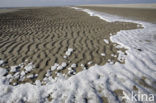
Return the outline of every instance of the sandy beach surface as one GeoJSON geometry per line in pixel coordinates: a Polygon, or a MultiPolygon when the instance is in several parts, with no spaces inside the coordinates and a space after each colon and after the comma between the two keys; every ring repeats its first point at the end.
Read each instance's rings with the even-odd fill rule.
{"type": "Polygon", "coordinates": [[[119,5],[116,4],[112,5],[85,5],[80,7],[85,8],[87,8],[93,10],[107,13],[115,15],[121,16],[132,19],[137,20],[142,20],[147,22],[156,23],[156,4],[127,4],[123,5],[125,4],[121,4],[119,5]]]}
{"type": "MultiPolygon", "coordinates": [[[[122,98],[125,94],[131,97],[131,93],[142,94],[147,94],[147,97],[154,96],[155,98],[156,88],[156,68],[156,39],[155,30],[156,16],[155,9],[129,8],[120,8],[97,6],[81,6],[77,7],[55,7],[33,8],[21,8],[16,11],[0,13],[0,92],[0,102],[3,103],[46,103],[116,103],[121,102],[125,103],[125,101],[130,103],[133,102],[122,98]],[[115,15],[118,15],[117,20],[115,15]],[[128,19],[123,19],[122,17],[126,18],[128,19]]],[[[151,97],[150,101],[155,102],[155,100],[151,97]]],[[[136,96],[136,103],[138,100],[136,96]]],[[[138,101],[141,102],[142,98],[138,101]]]]}
{"type": "Polygon", "coordinates": [[[114,46],[118,44],[113,43],[109,40],[110,34],[116,34],[119,30],[133,29],[137,28],[137,25],[133,23],[119,22],[110,23],[103,21],[96,17],[90,17],[88,14],[68,8],[56,8],[51,8],[29,9],[24,9],[19,11],[3,14],[0,15],[0,25],[1,29],[0,34],[1,34],[0,47],[0,58],[6,61],[9,66],[17,65],[26,61],[28,63],[32,62],[35,66],[35,70],[31,72],[35,74],[37,73],[40,80],[45,76],[47,70],[51,68],[55,63],[62,64],[63,61],[68,65],[62,70],[54,71],[53,76],[55,76],[55,72],[63,72],[67,74],[68,72],[67,68],[69,68],[72,64],[76,65],[75,71],[77,72],[82,70],[81,65],[82,64],[88,67],[88,62],[93,62],[90,64],[95,65],[93,64],[104,65],[109,60],[113,62],[119,62],[117,59],[118,55],[117,50],[114,46]],[[68,48],[72,48],[73,50],[71,57],[66,57],[66,52],[68,48]],[[105,53],[105,57],[101,57],[101,53],[105,53]],[[103,43],[105,38],[109,43],[103,43]],[[114,57],[110,56],[112,55],[117,55],[114,57]]]}
{"type": "Polygon", "coordinates": [[[2,13],[13,12],[19,10],[15,8],[13,8],[15,9],[11,8],[0,8],[0,15],[2,13]]]}

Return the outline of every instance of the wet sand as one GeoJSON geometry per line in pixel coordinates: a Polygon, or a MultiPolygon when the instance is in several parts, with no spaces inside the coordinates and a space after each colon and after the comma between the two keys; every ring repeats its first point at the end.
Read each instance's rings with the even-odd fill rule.
{"type": "MultiPolygon", "coordinates": [[[[55,77],[56,73],[60,72],[66,74],[68,73],[68,69],[72,64],[76,64],[76,68],[73,69],[78,72],[84,69],[80,65],[82,64],[86,67],[96,64],[103,65],[108,62],[112,62],[113,63],[117,62],[124,63],[123,61],[118,61],[118,51],[120,50],[124,52],[126,50],[122,48],[116,48],[117,44],[113,43],[109,40],[110,36],[116,34],[118,31],[123,30],[136,29],[138,25],[134,23],[122,22],[113,22],[111,23],[101,20],[97,17],[91,17],[86,13],[69,8],[65,7],[52,7],[50,8],[32,8],[22,9],[18,11],[5,13],[0,14],[0,59],[5,61],[6,64],[2,66],[9,70],[10,66],[17,65],[23,63],[31,63],[31,62],[35,65],[35,69],[25,75],[32,74],[38,74],[38,77],[31,79],[27,79],[21,82],[31,82],[37,79],[42,80],[49,69],[56,63],[60,64],[63,62],[67,63],[67,66],[63,70],[59,70],[51,71],[52,76],[55,77]],[[72,47],[73,51],[69,57],[64,58],[67,49],[72,47]],[[104,42],[105,38],[108,42],[104,42]],[[105,54],[102,57],[101,53],[105,54]]],[[[19,80],[13,80],[17,82],[19,80]]]]}
{"type": "Polygon", "coordinates": [[[130,5],[125,5],[119,4],[121,5],[93,5],[81,6],[79,7],[91,9],[97,11],[103,12],[115,15],[121,16],[132,19],[136,20],[140,20],[153,23],[156,23],[156,4],[148,4],[150,5],[145,4],[139,5],[140,4],[130,5]]]}
{"type": "Polygon", "coordinates": [[[0,8],[0,15],[2,13],[6,13],[11,12],[18,11],[18,9],[10,9],[4,8],[0,8]]]}

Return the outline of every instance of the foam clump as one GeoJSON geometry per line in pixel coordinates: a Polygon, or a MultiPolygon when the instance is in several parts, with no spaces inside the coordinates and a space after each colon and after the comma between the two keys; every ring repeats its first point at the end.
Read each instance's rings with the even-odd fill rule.
{"type": "Polygon", "coordinates": [[[25,72],[30,72],[35,66],[31,63],[29,63],[29,64],[24,67],[24,69],[27,71],[25,72]]]}
{"type": "Polygon", "coordinates": [[[60,64],[55,63],[52,67],[51,65],[51,69],[52,71],[56,70],[59,65],[60,64]]]}
{"type": "Polygon", "coordinates": [[[0,67],[0,76],[4,76],[7,72],[7,70],[3,68],[0,67]]]}
{"type": "Polygon", "coordinates": [[[10,68],[10,72],[16,72],[18,66],[11,66],[10,68]]]}
{"type": "Polygon", "coordinates": [[[68,64],[64,62],[63,61],[61,65],[57,63],[56,63],[52,66],[51,67],[51,71],[58,70],[63,70],[67,65],[68,64]]]}
{"type": "Polygon", "coordinates": [[[4,64],[4,61],[2,60],[0,60],[0,65],[4,64]]]}
{"type": "Polygon", "coordinates": [[[63,67],[66,67],[67,65],[68,64],[64,62],[60,65],[63,67]]]}
{"type": "Polygon", "coordinates": [[[73,51],[73,49],[72,48],[68,48],[68,49],[65,53],[64,59],[65,57],[65,59],[70,56],[73,51]]]}
{"type": "Polygon", "coordinates": [[[104,42],[107,44],[109,44],[109,41],[106,39],[104,39],[104,42]]]}
{"type": "Polygon", "coordinates": [[[75,63],[71,65],[72,68],[76,68],[77,66],[75,63]]]}
{"type": "Polygon", "coordinates": [[[101,53],[101,56],[105,56],[106,54],[105,53],[101,53]]]}

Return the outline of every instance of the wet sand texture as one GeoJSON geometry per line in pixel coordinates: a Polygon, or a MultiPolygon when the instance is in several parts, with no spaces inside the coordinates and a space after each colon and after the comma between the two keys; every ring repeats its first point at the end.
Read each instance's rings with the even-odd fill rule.
{"type": "Polygon", "coordinates": [[[19,10],[14,8],[13,10],[13,8],[11,9],[4,9],[6,8],[2,9],[0,7],[0,14],[3,13],[12,12],[17,11],[19,10]]]}
{"type": "Polygon", "coordinates": [[[118,44],[113,43],[109,40],[110,34],[114,34],[121,30],[133,29],[137,28],[137,25],[133,23],[117,22],[110,23],[99,19],[98,17],[91,17],[86,13],[69,8],[63,7],[54,7],[52,8],[46,8],[28,9],[24,9],[19,11],[0,14],[0,58],[6,61],[8,66],[17,65],[24,62],[26,59],[28,63],[32,62],[35,66],[35,71],[34,69],[31,73],[39,74],[40,75],[36,78],[41,80],[44,76],[47,70],[51,68],[55,63],[59,63],[66,62],[67,66],[64,70],[60,71],[54,71],[57,72],[67,72],[67,68],[74,63],[77,65],[76,72],[81,71],[80,64],[84,64],[87,68],[89,60],[93,62],[92,65],[95,64],[104,65],[107,61],[117,62],[121,62],[117,59],[118,55],[117,51],[120,50],[124,51],[124,49],[119,49],[114,46],[118,44]],[[69,47],[74,49],[70,57],[64,58],[65,53],[69,47]],[[108,44],[104,42],[104,39],[106,39],[110,42],[108,44]],[[101,53],[105,53],[105,56],[101,56],[101,53]],[[112,57],[112,54],[117,55],[112,57]]]}
{"type": "Polygon", "coordinates": [[[114,6],[110,7],[96,6],[81,6],[82,8],[86,8],[98,11],[107,13],[115,15],[122,16],[124,17],[133,19],[137,20],[141,20],[153,23],[156,23],[156,9],[152,8],[151,9],[143,8],[137,8],[133,7],[129,8],[117,7],[112,7],[114,6]]]}

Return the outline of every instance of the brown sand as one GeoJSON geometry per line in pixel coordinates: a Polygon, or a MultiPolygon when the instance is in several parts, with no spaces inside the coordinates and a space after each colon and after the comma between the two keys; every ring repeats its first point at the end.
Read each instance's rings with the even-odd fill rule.
{"type": "MultiPolygon", "coordinates": [[[[66,73],[69,71],[66,69],[74,63],[77,64],[76,72],[83,70],[79,65],[83,64],[87,67],[90,65],[86,64],[90,61],[94,62],[91,64],[97,64],[102,65],[108,62],[109,60],[113,62],[121,62],[117,60],[118,55],[117,51],[120,50],[124,51],[124,49],[118,49],[114,46],[118,44],[112,43],[109,39],[110,34],[114,34],[121,30],[133,29],[137,28],[137,24],[132,23],[120,22],[115,22],[111,23],[101,20],[97,17],[91,17],[86,13],[69,8],[63,7],[55,7],[51,8],[44,8],[28,9],[24,9],[19,11],[0,14],[0,59],[5,60],[8,66],[17,65],[28,60],[27,63],[32,62],[37,67],[30,73],[39,74],[38,79],[43,79],[45,74],[50,68],[55,63],[59,63],[66,62],[68,66],[62,71],[54,71],[57,72],[61,72],[66,73]],[[73,48],[74,51],[70,57],[66,59],[63,57],[68,48],[73,48]],[[104,38],[109,40],[109,45],[103,41],[104,38]],[[101,53],[105,53],[105,56],[101,56],[101,53]],[[113,53],[116,57],[112,56],[113,53]]],[[[30,82],[37,78],[30,80],[24,80],[30,82]]],[[[51,73],[55,76],[54,72],[51,73]]]]}
{"type": "Polygon", "coordinates": [[[98,11],[107,13],[115,15],[121,16],[132,19],[145,21],[153,23],[156,23],[156,8],[152,8],[152,6],[150,9],[145,7],[144,9],[142,6],[140,8],[136,8],[134,5],[134,7],[124,8],[121,6],[120,8],[120,4],[118,7],[114,5],[114,6],[113,8],[113,4],[112,6],[79,6],[83,8],[87,8],[89,9],[98,11]]]}
{"type": "Polygon", "coordinates": [[[2,13],[6,13],[11,12],[18,11],[18,9],[0,9],[0,15],[2,13]]]}

